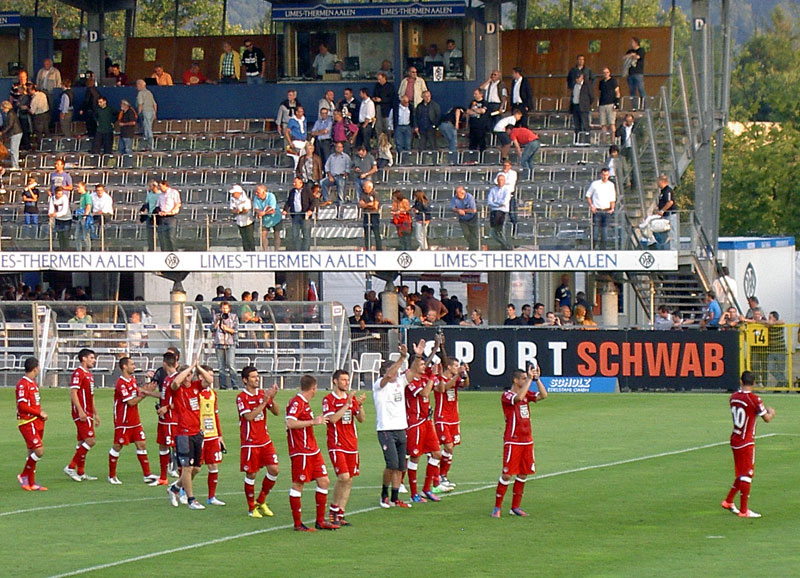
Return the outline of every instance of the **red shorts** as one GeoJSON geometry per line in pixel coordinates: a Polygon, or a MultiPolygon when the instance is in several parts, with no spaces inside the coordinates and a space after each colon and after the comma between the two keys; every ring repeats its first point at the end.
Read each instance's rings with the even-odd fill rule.
{"type": "Polygon", "coordinates": [[[737,478],[742,477],[748,477],[752,478],[754,474],[754,459],[755,445],[752,444],[741,448],[732,448],[735,467],[735,474],[737,478]]]}
{"type": "Polygon", "coordinates": [[[91,417],[87,417],[87,421],[75,420],[75,423],[77,431],[77,440],[80,441],[86,440],[95,437],[94,426],[94,419],[91,417]]]}
{"type": "Polygon", "coordinates": [[[534,443],[524,445],[514,444],[505,444],[503,455],[503,474],[508,475],[526,475],[535,473],[535,466],[534,443]]]}
{"type": "Polygon", "coordinates": [[[346,452],[339,450],[329,451],[329,456],[335,472],[338,475],[345,473],[347,473],[352,477],[358,476],[360,463],[359,455],[357,452],[353,453],[346,452]]]}
{"type": "Polygon", "coordinates": [[[159,422],[157,428],[157,444],[171,447],[175,447],[175,429],[177,424],[167,424],[159,422]]]}
{"type": "Polygon", "coordinates": [[[416,457],[440,450],[440,445],[433,424],[430,420],[426,420],[414,427],[407,428],[407,452],[409,456],[416,457]]]}
{"type": "Polygon", "coordinates": [[[292,483],[307,483],[322,477],[327,476],[327,470],[320,451],[315,454],[311,455],[299,455],[291,456],[292,483]]]}
{"type": "Polygon", "coordinates": [[[209,439],[203,441],[203,451],[200,465],[205,464],[209,465],[221,463],[223,458],[219,437],[209,439]]]}
{"type": "Polygon", "coordinates": [[[256,473],[262,468],[272,465],[278,465],[278,457],[274,449],[272,441],[263,446],[247,447],[241,447],[240,460],[240,471],[247,473],[256,473]]]}
{"type": "Polygon", "coordinates": [[[115,427],[114,432],[114,444],[126,445],[140,441],[145,441],[146,439],[145,433],[141,425],[141,424],[135,426],[115,427]]]}
{"type": "Polygon", "coordinates": [[[435,428],[437,436],[442,445],[447,444],[460,445],[461,441],[460,432],[460,424],[454,424],[436,423],[435,428]]]}
{"type": "Polygon", "coordinates": [[[27,448],[31,450],[42,447],[43,445],[44,421],[40,419],[36,419],[33,421],[19,426],[20,431],[26,443],[27,448]]]}

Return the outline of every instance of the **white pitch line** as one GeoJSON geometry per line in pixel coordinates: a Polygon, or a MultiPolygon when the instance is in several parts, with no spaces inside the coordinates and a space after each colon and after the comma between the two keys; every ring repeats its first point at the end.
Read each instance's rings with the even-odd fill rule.
{"type": "MultiPolygon", "coordinates": [[[[93,566],[51,576],[50,578],[64,578],[115,567],[130,563],[226,542],[280,530],[291,529],[291,524],[261,529],[228,536],[137,556],[103,564],[93,566]]],[[[622,465],[688,453],[729,444],[728,440],[724,441],[687,448],[599,464],[559,471],[535,476],[532,481],[569,474],[622,465]]],[[[466,490],[448,493],[448,496],[464,495],[497,487],[495,482],[466,490]]],[[[382,509],[379,505],[348,512],[348,516],[362,514],[382,509]]],[[[766,438],[781,435],[777,433],[770,433],[756,436],[758,438],[766,438]]]]}

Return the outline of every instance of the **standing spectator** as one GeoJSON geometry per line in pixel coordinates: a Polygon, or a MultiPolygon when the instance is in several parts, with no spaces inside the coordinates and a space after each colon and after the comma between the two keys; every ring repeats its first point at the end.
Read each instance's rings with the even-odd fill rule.
{"type": "Polygon", "coordinates": [[[233,84],[239,82],[241,69],[241,61],[239,53],[233,50],[230,42],[224,41],[222,45],[223,51],[219,59],[219,76],[221,84],[233,84]]]}
{"type": "Polygon", "coordinates": [[[581,73],[577,78],[573,86],[570,104],[570,111],[572,115],[575,133],[575,144],[579,146],[583,145],[588,146],[589,142],[590,122],[591,109],[594,101],[594,94],[591,82],[581,73]]]}
{"type": "Polygon", "coordinates": [[[198,62],[192,62],[189,69],[183,72],[182,79],[183,84],[188,86],[208,83],[208,78],[202,73],[198,62]]]}
{"type": "Polygon", "coordinates": [[[152,179],[149,183],[145,201],[140,210],[140,215],[139,220],[145,227],[145,237],[147,237],[148,251],[155,251],[156,245],[156,228],[154,227],[158,210],[158,203],[161,193],[158,181],[152,179]]]}
{"type": "Polygon", "coordinates": [[[470,251],[476,251],[480,249],[480,226],[477,215],[477,208],[473,194],[467,192],[463,186],[458,186],[451,200],[451,209],[455,213],[470,251]]]}
{"type": "Polygon", "coordinates": [[[72,82],[68,79],[64,79],[61,86],[62,90],[58,108],[59,116],[59,120],[61,131],[64,137],[68,138],[72,138],[72,123],[74,94],[72,88],[72,82]]]}
{"type": "Polygon", "coordinates": [[[269,250],[269,235],[271,231],[273,235],[273,246],[275,251],[280,250],[281,241],[280,238],[280,232],[282,228],[282,216],[277,204],[277,199],[274,193],[267,191],[266,185],[260,184],[256,188],[256,196],[254,200],[254,209],[256,217],[260,219],[261,232],[260,233],[261,248],[264,252],[269,250]]]}
{"type": "Polygon", "coordinates": [[[611,144],[608,152],[609,156],[606,161],[605,165],[609,170],[609,178],[616,186],[618,195],[621,195],[628,181],[627,169],[623,160],[620,156],[618,146],[614,144],[611,144]]]}
{"type": "Polygon", "coordinates": [[[522,114],[521,118],[518,120],[519,126],[523,126],[527,127],[528,113],[533,107],[533,96],[529,80],[524,77],[521,67],[513,67],[513,78],[511,88],[511,106],[512,110],[519,110],[522,114]]]}
{"type": "Polygon", "coordinates": [[[644,80],[645,50],[642,46],[638,37],[632,37],[630,45],[631,47],[626,53],[625,58],[625,62],[628,66],[627,71],[627,79],[629,88],[630,96],[635,98],[637,91],[641,100],[641,108],[647,107],[644,80]]]}
{"type": "Polygon", "coordinates": [[[335,93],[334,91],[329,89],[325,93],[323,98],[318,101],[317,110],[321,113],[323,109],[328,110],[328,117],[332,119],[333,112],[336,110],[335,93]]]}
{"type": "MultiPolygon", "coordinates": [[[[732,306],[736,303],[738,303],[738,292],[736,280],[730,276],[729,270],[727,266],[722,266],[721,269],[722,275],[715,280],[712,284],[712,288],[713,290],[720,300],[720,302],[732,306]]],[[[736,316],[738,320],[738,312],[736,316]]]]}
{"type": "MultiPolygon", "coordinates": [[[[620,147],[622,156],[626,160],[629,170],[633,165],[633,155],[632,151],[633,143],[633,135],[635,128],[634,115],[627,113],[622,124],[617,129],[614,135],[620,139],[620,147]]],[[[632,169],[629,173],[631,176],[631,185],[635,186],[632,169]]]]}
{"type": "Polygon", "coordinates": [[[95,118],[95,112],[98,107],[98,101],[101,95],[97,89],[94,74],[90,71],[86,71],[85,84],[86,89],[82,106],[79,112],[79,118],[85,122],[87,132],[86,136],[90,138],[95,138],[97,126],[95,118]]]}
{"type": "Polygon", "coordinates": [[[324,175],[323,171],[324,169],[322,162],[319,156],[315,154],[315,148],[313,143],[310,141],[305,144],[304,154],[299,158],[295,172],[295,174],[303,180],[304,184],[312,186],[321,182],[324,175]]]}
{"type": "Polygon", "coordinates": [[[160,194],[157,207],[157,229],[159,245],[161,251],[176,251],[176,217],[180,211],[181,207],[181,200],[179,192],[170,186],[166,180],[159,181],[160,194]]]}
{"type": "Polygon", "coordinates": [[[154,67],[154,72],[151,76],[151,78],[155,79],[158,86],[173,86],[173,81],[172,77],[169,73],[165,71],[162,65],[158,64],[154,67]]]}
{"type": "MultiPolygon", "coordinates": [[[[656,214],[664,218],[670,219],[675,212],[675,205],[673,195],[673,190],[669,185],[669,180],[666,174],[661,174],[658,180],[659,194],[656,214]]],[[[669,248],[669,240],[670,234],[668,230],[661,232],[654,232],[653,234],[656,240],[656,250],[665,250],[669,248]]]]}
{"type": "Polygon", "coordinates": [[[46,94],[51,108],[53,103],[52,100],[54,91],[62,85],[62,77],[59,70],[53,66],[52,58],[45,58],[43,62],[43,67],[37,72],[36,83],[40,90],[46,94]]]}
{"type": "MultiPolygon", "coordinates": [[[[463,59],[463,52],[459,49],[456,46],[455,40],[449,38],[446,42],[446,49],[443,55],[443,61],[445,69],[445,73],[452,72],[461,72],[461,70],[457,68],[455,59],[463,59]]],[[[462,66],[463,68],[463,61],[462,66]]]]}
{"type": "MultiPolygon", "coordinates": [[[[322,199],[324,203],[330,204],[329,197],[329,193],[330,187],[335,186],[337,194],[334,202],[338,208],[344,198],[347,175],[350,173],[351,161],[350,156],[344,153],[344,144],[336,141],[334,153],[328,157],[324,167],[326,178],[324,178],[321,184],[322,199]]],[[[337,111],[335,114],[341,117],[341,113],[337,111]]]]}
{"type": "Polygon", "coordinates": [[[719,327],[719,323],[722,313],[720,306],[713,291],[707,291],[704,297],[704,301],[706,305],[700,325],[702,329],[717,330],[719,327]]]}
{"type": "Polygon", "coordinates": [[[27,184],[22,193],[22,199],[24,207],[23,211],[25,227],[31,238],[35,238],[38,225],[39,212],[38,203],[40,193],[37,181],[35,177],[29,177],[27,184]]]}
{"type": "Polygon", "coordinates": [[[359,130],[357,125],[351,121],[350,117],[345,117],[342,111],[336,110],[334,114],[332,129],[332,140],[334,144],[334,149],[336,144],[341,143],[346,154],[350,154],[354,145],[359,130]]]}
{"type": "Polygon", "coordinates": [[[376,174],[378,170],[377,163],[373,155],[369,153],[367,148],[363,144],[357,148],[357,154],[352,160],[352,165],[353,179],[356,186],[356,194],[360,196],[363,192],[364,188],[364,184],[368,181],[372,181],[372,175],[376,174]]]}
{"type": "Polygon", "coordinates": [[[585,55],[579,54],[576,59],[576,65],[569,70],[567,77],[567,85],[570,97],[572,94],[574,86],[579,76],[583,75],[586,80],[591,84],[594,80],[594,76],[591,70],[585,66],[585,55]]]}
{"type": "Polygon", "coordinates": [[[255,251],[254,230],[254,224],[252,214],[252,204],[240,185],[234,185],[230,190],[231,197],[229,207],[233,215],[240,234],[244,251],[255,251]]]}
{"type": "Polygon", "coordinates": [[[54,225],[53,229],[57,238],[59,250],[64,251],[69,250],[69,236],[72,223],[72,215],[68,196],[61,187],[56,187],[54,195],[50,198],[48,211],[48,215],[54,225]]]}
{"type": "Polygon", "coordinates": [[[508,160],[504,160],[502,164],[502,171],[500,171],[495,179],[496,184],[498,180],[498,177],[502,175],[505,179],[505,185],[512,195],[515,193],[518,180],[518,172],[512,168],[512,163],[508,160]]]}
{"type": "Polygon", "coordinates": [[[138,92],[136,102],[138,115],[141,121],[143,136],[143,147],[141,150],[148,151],[153,149],[153,132],[152,127],[157,115],[157,104],[151,91],[146,88],[146,83],[142,78],[135,82],[138,92]]]}
{"type": "Polygon", "coordinates": [[[374,87],[372,99],[377,108],[377,113],[375,127],[376,132],[379,134],[389,133],[393,128],[393,112],[395,107],[396,95],[396,90],[394,84],[388,81],[388,75],[384,72],[377,72],[377,81],[374,87]]]}
{"type": "Polygon", "coordinates": [[[317,78],[322,78],[325,73],[329,71],[333,71],[336,60],[336,56],[329,52],[327,44],[323,42],[319,45],[318,54],[316,55],[312,64],[312,68],[317,78]]]}
{"type": "Polygon", "coordinates": [[[414,107],[410,105],[409,99],[406,95],[402,95],[398,105],[394,113],[395,141],[398,153],[411,150],[412,132],[414,124],[414,107]]]}
{"type": "Polygon", "coordinates": [[[300,156],[304,150],[308,139],[307,124],[307,120],[304,115],[304,107],[298,106],[295,110],[295,115],[288,120],[286,129],[284,135],[289,144],[287,147],[287,154],[293,158],[295,170],[300,156]]]}
{"type": "Polygon", "coordinates": [[[378,137],[378,155],[377,162],[380,169],[391,167],[394,165],[394,154],[391,142],[387,132],[383,132],[378,137]]]}
{"type": "Polygon", "coordinates": [[[436,150],[436,130],[439,124],[441,117],[441,110],[439,104],[432,100],[431,92],[426,90],[423,94],[422,102],[416,107],[414,116],[416,123],[415,131],[419,139],[419,146],[420,150],[436,150]]]}
{"type": "Polygon", "coordinates": [[[533,313],[531,317],[528,322],[529,325],[535,326],[540,325],[544,325],[546,321],[544,317],[545,313],[545,307],[543,303],[538,302],[533,304],[533,313]]]}
{"type": "Polygon", "coordinates": [[[120,128],[120,134],[118,144],[118,150],[119,154],[133,154],[133,140],[135,136],[135,132],[138,119],[136,112],[131,106],[128,100],[124,99],[121,102],[121,109],[118,118],[118,124],[120,128]]]}
{"type": "Polygon", "coordinates": [[[360,102],[355,97],[352,88],[344,88],[343,95],[343,99],[339,102],[338,107],[342,112],[343,116],[353,122],[358,122],[360,102]]]}
{"type": "Polygon", "coordinates": [[[428,90],[425,80],[419,77],[416,67],[411,66],[408,70],[407,76],[401,82],[398,91],[398,97],[402,98],[405,95],[408,99],[409,103],[412,103],[415,109],[423,101],[423,93],[428,90]]]}
{"type": "Polygon", "coordinates": [[[92,154],[100,154],[102,149],[102,154],[110,154],[113,149],[113,143],[114,125],[118,116],[118,112],[109,106],[106,97],[101,96],[98,102],[98,106],[94,113],[97,126],[96,131],[96,135],[92,144],[92,154]]]}
{"type": "Polygon", "coordinates": [[[572,304],[572,294],[569,286],[570,278],[566,273],[561,276],[561,283],[556,289],[554,298],[556,310],[561,310],[562,307],[566,306],[571,308],[572,304]]]}
{"type": "Polygon", "coordinates": [[[493,132],[496,136],[498,145],[500,145],[501,157],[504,161],[508,159],[508,155],[512,144],[511,139],[506,129],[509,127],[513,128],[519,126],[524,126],[522,122],[523,116],[522,111],[518,109],[514,109],[511,115],[502,118],[494,125],[493,132]]]}
{"type": "Polygon", "coordinates": [[[56,187],[62,187],[63,190],[68,193],[73,190],[73,182],[70,174],[65,171],[65,164],[63,158],[57,158],[55,161],[55,170],[50,175],[50,191],[51,195],[54,194],[56,187]]]}
{"type": "Polygon", "coordinates": [[[598,248],[605,249],[607,244],[607,228],[609,219],[614,212],[616,203],[616,189],[613,183],[609,182],[609,171],[607,167],[601,168],[601,178],[592,182],[587,191],[586,196],[592,216],[594,231],[594,239],[597,244],[599,234],[600,238],[600,244],[598,248]]]}
{"type": "Polygon", "coordinates": [[[333,121],[328,108],[320,108],[319,115],[312,128],[310,135],[316,139],[317,147],[317,153],[321,158],[323,166],[332,152],[332,135],[333,121]]]}
{"type": "Polygon", "coordinates": [[[414,202],[412,206],[412,211],[414,216],[413,229],[415,238],[417,245],[417,250],[429,250],[427,234],[431,218],[431,209],[429,200],[426,194],[423,190],[416,190],[414,193],[414,202]]]}
{"type": "Polygon", "coordinates": [[[8,148],[13,169],[19,169],[19,151],[23,133],[17,113],[13,109],[11,102],[7,100],[1,103],[0,108],[5,115],[5,121],[2,127],[2,138],[8,142],[8,148]]]}
{"type": "Polygon", "coordinates": [[[600,121],[602,131],[601,136],[602,142],[605,142],[607,138],[612,142],[614,138],[614,132],[616,125],[616,111],[620,106],[620,94],[619,85],[616,79],[612,77],[609,67],[604,67],[602,71],[603,76],[598,84],[600,121]]]}
{"type": "Polygon", "coordinates": [[[245,49],[241,58],[241,62],[244,66],[246,79],[248,85],[258,85],[264,83],[265,70],[264,66],[266,58],[262,50],[254,45],[252,39],[245,39],[244,44],[245,49]]]}
{"type": "Polygon", "coordinates": [[[458,158],[457,143],[458,136],[457,132],[462,116],[465,112],[462,107],[454,106],[442,117],[442,121],[439,126],[439,130],[448,142],[448,163],[456,166],[458,158]]]}
{"type": "Polygon", "coordinates": [[[375,104],[370,97],[368,90],[363,88],[358,92],[361,99],[359,107],[359,131],[357,140],[369,152],[371,145],[372,136],[377,114],[375,104]]]}
{"type": "Polygon", "coordinates": [[[504,321],[503,326],[516,326],[525,325],[524,319],[516,315],[516,309],[514,303],[509,303],[506,308],[507,312],[507,317],[504,321]]]}
{"type": "Polygon", "coordinates": [[[29,111],[32,119],[33,133],[35,139],[40,147],[42,139],[50,135],[49,125],[51,116],[49,103],[47,94],[38,88],[36,84],[31,84],[29,91],[31,98],[30,107],[29,111]]]}
{"type": "Polygon", "coordinates": [[[399,240],[399,249],[406,251],[411,251],[412,224],[411,209],[409,201],[402,192],[398,190],[393,193],[391,210],[392,220],[396,228],[399,240]]]}
{"type": "Polygon", "coordinates": [[[302,180],[295,177],[292,190],[290,190],[282,211],[283,217],[291,217],[289,232],[289,249],[296,251],[308,251],[310,246],[312,215],[316,204],[310,187],[304,186],[302,180]]]}
{"type": "Polygon", "coordinates": [[[80,252],[92,250],[92,233],[94,225],[93,194],[89,193],[84,182],[78,182],[76,187],[79,196],[78,200],[79,206],[75,213],[77,217],[77,250],[80,252]]]}
{"type": "Polygon", "coordinates": [[[498,175],[496,184],[490,188],[487,197],[487,205],[490,210],[490,225],[492,233],[492,237],[497,241],[501,249],[508,250],[513,248],[506,237],[504,229],[506,217],[509,211],[510,205],[510,191],[505,185],[505,178],[502,174],[498,175]]]}
{"type": "Polygon", "coordinates": [[[237,380],[235,364],[236,349],[238,342],[238,330],[239,320],[237,314],[231,311],[230,301],[223,301],[220,305],[220,311],[215,314],[212,325],[214,346],[219,369],[219,385],[221,390],[228,389],[229,385],[231,389],[237,389],[237,380]]]}
{"type": "Polygon", "coordinates": [[[520,158],[520,166],[524,169],[533,170],[535,156],[541,145],[538,135],[526,127],[515,127],[507,126],[506,131],[520,158]]]}
{"type": "Polygon", "coordinates": [[[91,236],[94,238],[100,238],[104,247],[105,231],[106,225],[113,219],[113,201],[111,196],[107,194],[103,184],[97,184],[95,188],[95,192],[92,196],[91,200],[93,220],[97,231],[91,236]]]}
{"type": "Polygon", "coordinates": [[[297,107],[302,106],[297,98],[297,92],[293,89],[289,89],[287,92],[287,99],[280,103],[276,119],[276,124],[277,128],[280,132],[281,136],[285,135],[289,120],[294,117],[297,107]]]}
{"type": "Polygon", "coordinates": [[[365,250],[370,251],[373,240],[377,251],[382,251],[382,245],[380,231],[380,203],[377,195],[374,191],[374,185],[371,181],[367,181],[362,184],[361,192],[358,203],[362,212],[363,226],[365,241],[365,250]]]}
{"type": "Polygon", "coordinates": [[[489,78],[484,83],[480,85],[480,90],[484,91],[484,97],[489,116],[493,118],[501,116],[506,111],[508,103],[508,93],[507,89],[503,83],[499,70],[493,70],[489,78]]]}

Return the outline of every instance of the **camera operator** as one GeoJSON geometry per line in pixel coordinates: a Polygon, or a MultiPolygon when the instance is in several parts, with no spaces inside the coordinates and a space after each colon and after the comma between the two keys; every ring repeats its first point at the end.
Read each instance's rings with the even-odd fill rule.
{"type": "Polygon", "coordinates": [[[220,304],[220,312],[215,314],[212,326],[214,333],[214,345],[218,362],[219,374],[219,383],[220,389],[227,389],[229,382],[231,389],[237,389],[237,381],[235,365],[235,355],[238,338],[238,327],[239,323],[238,316],[231,312],[230,302],[225,301],[220,304]]]}

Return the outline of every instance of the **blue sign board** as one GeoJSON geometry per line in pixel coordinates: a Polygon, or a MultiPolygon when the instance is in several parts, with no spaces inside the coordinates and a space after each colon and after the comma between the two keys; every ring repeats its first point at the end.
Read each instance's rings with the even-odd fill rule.
{"type": "Polygon", "coordinates": [[[18,28],[20,25],[20,12],[0,12],[0,28],[18,28]]]}
{"type": "Polygon", "coordinates": [[[306,4],[273,6],[272,11],[272,20],[278,22],[306,21],[323,19],[340,21],[374,19],[386,20],[424,18],[441,18],[464,17],[466,9],[465,2],[430,2],[420,3],[351,4],[324,4],[310,5],[306,4]]]}
{"type": "Polygon", "coordinates": [[[543,377],[541,379],[544,384],[547,391],[551,393],[619,393],[618,382],[617,378],[602,377],[543,377]]]}

